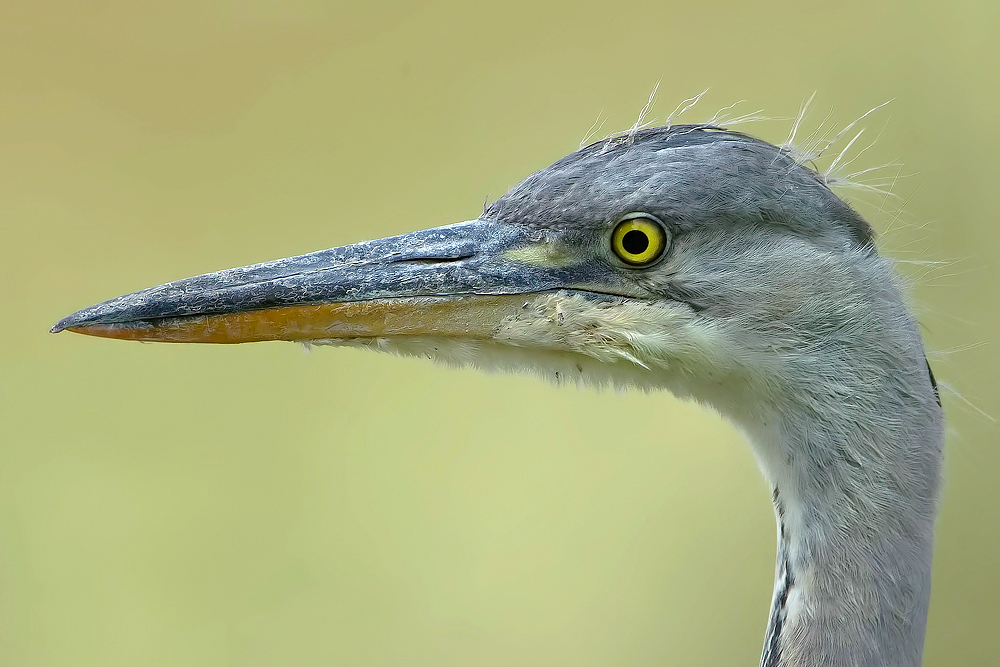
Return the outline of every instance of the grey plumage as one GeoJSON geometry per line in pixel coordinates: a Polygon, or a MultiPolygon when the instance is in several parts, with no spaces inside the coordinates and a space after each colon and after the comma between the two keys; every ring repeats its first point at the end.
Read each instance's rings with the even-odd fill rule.
{"type": "Polygon", "coordinates": [[[778,527],[776,586],[762,664],[768,667],[914,667],[920,663],[929,597],[932,538],[942,452],[943,416],[917,328],[891,264],[876,252],[870,227],[813,172],[774,145],[737,133],[701,125],[645,129],[593,144],[537,172],[492,204],[475,221],[188,279],[107,301],[69,316],[53,328],[120,338],[190,342],[239,342],[279,338],[368,347],[505,370],[528,370],[559,381],[663,388],[717,408],[746,434],[774,495],[778,527]],[[617,224],[637,213],[662,232],[665,251],[647,263],[627,266],[611,242],[617,224]]]}

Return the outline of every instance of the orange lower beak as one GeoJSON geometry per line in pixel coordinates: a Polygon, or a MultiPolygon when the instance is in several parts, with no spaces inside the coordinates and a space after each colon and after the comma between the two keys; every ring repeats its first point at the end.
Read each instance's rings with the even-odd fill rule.
{"type": "Polygon", "coordinates": [[[172,317],[149,321],[71,326],[68,330],[87,335],[127,340],[196,343],[237,343],[278,340],[297,341],[394,336],[437,336],[490,340],[504,318],[524,304],[524,295],[463,295],[454,297],[426,297],[383,299],[368,301],[291,306],[220,314],[172,317]]]}

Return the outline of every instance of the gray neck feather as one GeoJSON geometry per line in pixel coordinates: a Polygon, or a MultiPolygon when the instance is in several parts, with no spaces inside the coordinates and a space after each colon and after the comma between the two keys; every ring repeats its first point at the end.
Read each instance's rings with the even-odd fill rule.
{"type": "MultiPolygon", "coordinates": [[[[771,412],[773,423],[765,417],[750,425],[744,422],[765,476],[772,485],[778,530],[775,594],[761,664],[766,667],[919,667],[929,601],[933,524],[938,492],[942,446],[942,413],[918,337],[909,316],[888,313],[903,330],[869,337],[870,350],[861,342],[854,351],[884,364],[881,371],[839,378],[849,390],[837,400],[821,400],[805,386],[771,412]]],[[[802,377],[815,377],[816,367],[806,371],[802,377]]]]}

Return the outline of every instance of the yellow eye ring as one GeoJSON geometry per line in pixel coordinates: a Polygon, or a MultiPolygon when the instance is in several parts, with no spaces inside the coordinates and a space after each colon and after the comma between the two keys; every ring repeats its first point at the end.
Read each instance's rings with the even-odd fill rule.
{"type": "Polygon", "coordinates": [[[643,214],[639,214],[622,220],[617,224],[612,233],[611,242],[612,250],[619,259],[631,266],[646,266],[658,259],[664,251],[667,245],[667,233],[663,226],[651,218],[643,214]]]}

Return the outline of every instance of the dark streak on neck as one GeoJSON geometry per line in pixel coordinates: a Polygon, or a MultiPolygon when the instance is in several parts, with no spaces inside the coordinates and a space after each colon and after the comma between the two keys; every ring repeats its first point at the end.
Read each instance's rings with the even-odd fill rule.
{"type": "Polygon", "coordinates": [[[794,579],[789,560],[789,537],[784,518],[784,510],[776,487],[773,492],[773,500],[777,516],[779,528],[779,539],[777,559],[779,564],[778,573],[779,584],[775,592],[773,605],[761,661],[761,667],[780,667],[781,653],[781,634],[787,614],[787,603],[790,591],[794,583],[794,579]]]}
{"type": "Polygon", "coordinates": [[[925,364],[926,364],[930,382],[933,388],[936,401],[939,408],[943,406],[942,405],[938,385],[932,370],[928,361],[925,356],[925,364]]]}

